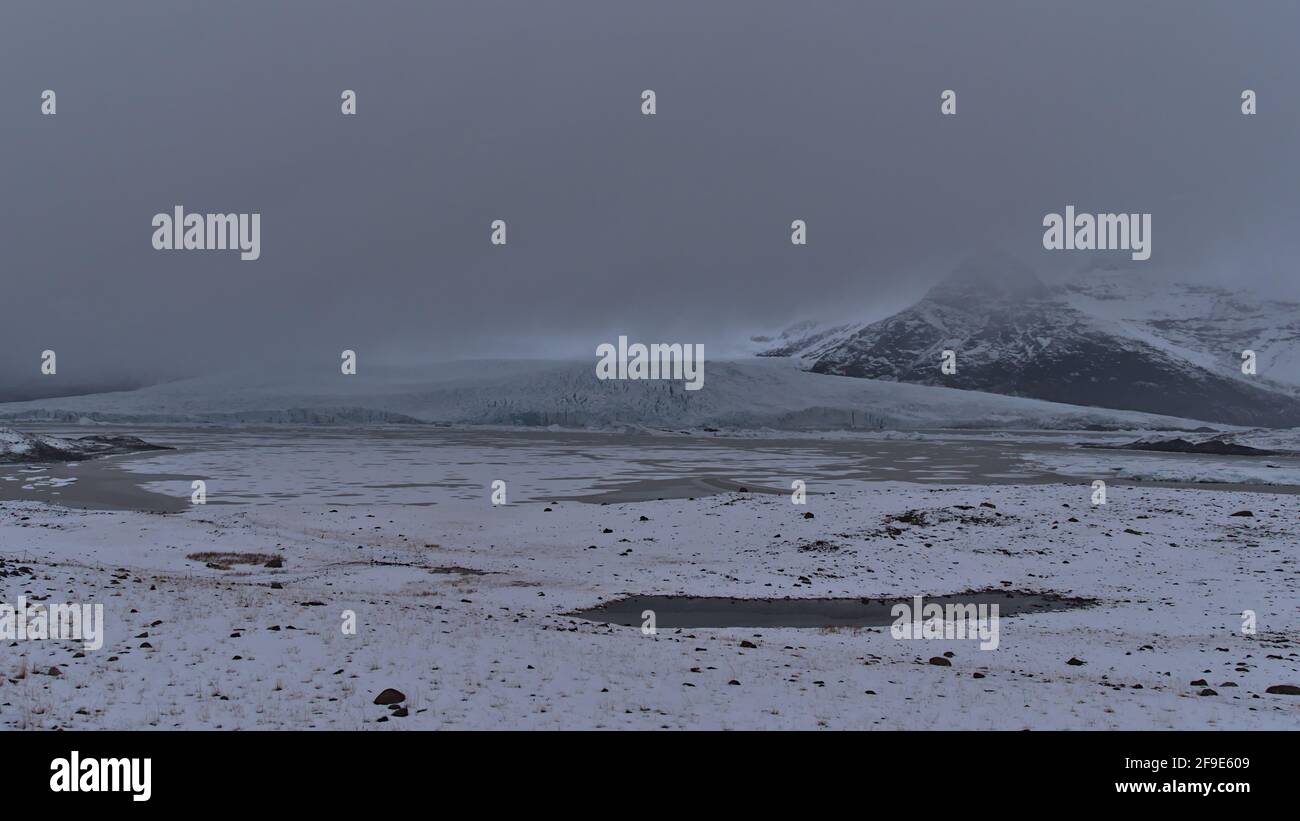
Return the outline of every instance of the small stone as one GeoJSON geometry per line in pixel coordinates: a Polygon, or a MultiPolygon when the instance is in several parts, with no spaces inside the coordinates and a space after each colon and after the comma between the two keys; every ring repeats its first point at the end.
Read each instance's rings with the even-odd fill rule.
{"type": "Polygon", "coordinates": [[[941,656],[936,656],[929,659],[929,665],[951,667],[951,663],[948,659],[941,656]]]}
{"type": "Polygon", "coordinates": [[[377,705],[387,705],[399,703],[405,701],[406,697],[401,691],[391,688],[385,688],[375,699],[373,703],[377,705]]]}

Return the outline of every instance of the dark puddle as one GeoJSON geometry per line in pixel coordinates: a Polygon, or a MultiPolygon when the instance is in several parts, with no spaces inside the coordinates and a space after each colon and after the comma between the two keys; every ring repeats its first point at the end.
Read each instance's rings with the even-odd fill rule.
{"type": "MultiPolygon", "coordinates": [[[[912,598],[806,598],[760,599],[677,596],[632,596],[569,614],[586,620],[623,626],[642,626],[644,610],[653,610],[657,628],[705,628],[750,627],[779,628],[882,627],[894,624],[893,606],[900,603],[913,604],[912,598]]],[[[1036,593],[1017,591],[985,590],[939,596],[923,596],[923,605],[963,605],[998,604],[1000,617],[1085,608],[1098,603],[1092,599],[1068,597],[1053,593],[1036,593]]]]}
{"type": "Polygon", "coordinates": [[[0,467],[0,503],[11,501],[35,501],[71,508],[101,510],[125,510],[174,514],[191,508],[188,490],[183,496],[172,496],[142,488],[143,483],[157,481],[189,481],[195,477],[165,473],[143,474],[123,470],[118,466],[127,461],[157,456],[156,452],[142,452],[80,461],[48,463],[30,465],[6,464],[0,467]]]}
{"type": "Polygon", "coordinates": [[[439,566],[426,568],[430,573],[439,574],[450,574],[472,576],[480,576],[487,575],[492,571],[488,571],[458,566],[439,566]]]}

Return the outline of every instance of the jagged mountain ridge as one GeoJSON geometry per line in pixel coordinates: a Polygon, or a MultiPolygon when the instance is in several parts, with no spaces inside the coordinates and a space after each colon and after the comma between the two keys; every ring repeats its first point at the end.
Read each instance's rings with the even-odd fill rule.
{"type": "Polygon", "coordinates": [[[1126,304],[1125,272],[1083,276],[1074,287],[1048,287],[1021,263],[1001,255],[968,260],[914,305],[880,321],[825,329],[809,326],[761,352],[764,356],[792,356],[813,373],[944,386],[1074,404],[1182,416],[1229,424],[1286,427],[1300,425],[1300,401],[1285,380],[1290,371],[1273,369],[1274,376],[1244,377],[1234,356],[1254,344],[1265,372],[1277,362],[1291,362],[1300,344],[1300,327],[1282,302],[1276,308],[1242,304],[1239,296],[1190,286],[1172,286],[1180,300],[1148,287],[1146,310],[1099,310],[1098,302],[1126,304]],[[957,353],[957,373],[944,376],[939,367],[942,350],[957,353]],[[1177,316],[1178,307],[1209,315],[1177,316]]]}

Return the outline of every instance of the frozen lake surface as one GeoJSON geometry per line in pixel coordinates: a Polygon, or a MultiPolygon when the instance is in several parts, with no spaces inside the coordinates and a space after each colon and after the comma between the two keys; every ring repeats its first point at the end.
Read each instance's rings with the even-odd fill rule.
{"type": "MultiPolygon", "coordinates": [[[[291,499],[344,505],[366,503],[427,506],[454,499],[484,499],[492,480],[507,481],[507,498],[512,503],[567,501],[619,503],[692,498],[732,492],[790,495],[793,480],[805,481],[809,494],[838,492],[870,482],[989,485],[1105,481],[1173,487],[1233,486],[1236,490],[1300,493],[1300,458],[1284,457],[1199,456],[1081,449],[1077,441],[1125,442],[1132,434],[968,432],[912,434],[729,437],[407,427],[357,429],[130,427],[127,432],[177,450],[44,465],[0,465],[0,501],[37,500],[75,507],[175,512],[188,508],[193,479],[207,482],[209,504],[276,504],[291,499]]],[[[56,435],[85,434],[83,429],[52,426],[31,429],[56,435]]]]}

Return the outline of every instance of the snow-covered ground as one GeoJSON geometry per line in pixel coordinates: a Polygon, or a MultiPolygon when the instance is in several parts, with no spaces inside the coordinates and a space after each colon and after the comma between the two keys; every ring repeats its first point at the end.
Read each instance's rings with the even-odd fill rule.
{"type": "MultiPolygon", "coordinates": [[[[1119,457],[1115,451],[1087,449],[1044,450],[1026,449],[1020,455],[1025,464],[1058,474],[1151,482],[1208,483],[1254,485],[1300,486],[1300,429],[1248,429],[1215,434],[1201,433],[1125,434],[1107,433],[1102,435],[1085,433],[1072,437],[1075,441],[1110,447],[1148,442],[1161,443],[1174,439],[1193,444],[1213,442],[1246,446],[1275,454],[1268,456],[1207,456],[1191,453],[1161,453],[1142,450],[1127,450],[1119,457]]],[[[1017,437],[1026,442],[1028,437],[1017,437]]]]}
{"type": "MultiPolygon", "coordinates": [[[[495,433],[459,441],[453,432],[416,451],[385,433],[246,433],[199,430],[159,441],[182,449],[121,462],[122,481],[156,482],[154,490],[188,497],[190,476],[207,477],[210,503],[175,515],[66,509],[35,501],[0,504],[3,601],[103,602],[109,635],[100,651],[54,640],[6,643],[0,658],[0,728],[742,728],[1297,728],[1300,697],[1266,693],[1275,684],[1300,685],[1300,507],[1295,494],[1111,485],[1106,506],[1092,506],[1087,474],[1068,481],[1013,471],[1001,484],[972,483],[981,470],[999,471],[970,439],[800,443],[661,439],[654,448],[594,434],[588,445],[495,433]],[[1100,600],[1094,608],[1002,618],[999,649],[982,652],[974,641],[897,640],[885,629],[661,629],[657,635],[584,621],[565,614],[627,594],[690,594],[745,597],[903,597],[989,589],[1061,592],[1100,600]],[[640,481],[665,481],[663,499],[603,504],[571,500],[640,481]],[[201,552],[278,554],[283,567],[242,564],[209,567],[201,552]],[[372,703],[386,687],[402,691],[407,716],[372,703]],[[885,468],[944,462],[901,483],[885,468]],[[507,480],[509,505],[490,505],[490,478],[507,480]],[[792,504],[788,483],[808,476],[808,504],[792,504]],[[678,499],[683,479],[698,480],[699,496],[678,499]],[[348,609],[357,615],[356,636],[340,629],[348,609]],[[1244,611],[1255,613],[1257,633],[1242,633],[1244,611]],[[927,663],[949,651],[951,667],[927,663]]],[[[1130,459],[1133,453],[1101,451],[1097,458],[1130,459]]]]}

